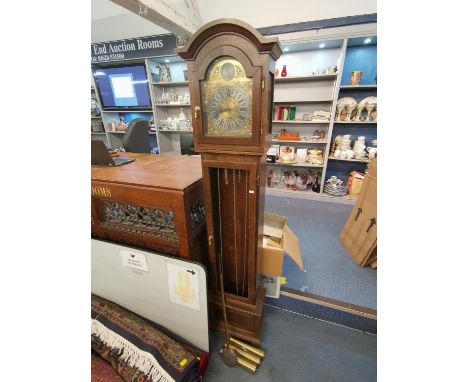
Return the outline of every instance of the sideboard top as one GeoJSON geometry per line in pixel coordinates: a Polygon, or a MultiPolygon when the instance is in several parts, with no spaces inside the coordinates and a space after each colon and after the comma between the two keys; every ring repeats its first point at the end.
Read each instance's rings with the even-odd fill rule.
{"type": "Polygon", "coordinates": [[[201,159],[197,156],[155,155],[151,154],[129,153],[120,153],[121,157],[136,158],[134,162],[115,167],[108,167],[91,165],[91,178],[92,182],[107,182],[157,188],[183,191],[193,184],[202,179],[201,159]]]}

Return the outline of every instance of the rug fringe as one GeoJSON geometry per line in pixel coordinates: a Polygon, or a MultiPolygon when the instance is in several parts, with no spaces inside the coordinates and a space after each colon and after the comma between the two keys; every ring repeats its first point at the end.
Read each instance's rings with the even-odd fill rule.
{"type": "Polygon", "coordinates": [[[153,382],[175,382],[175,380],[162,368],[154,357],[154,356],[147,352],[143,351],[127,340],[111,330],[95,319],[91,319],[91,332],[95,335],[109,347],[113,349],[118,349],[122,355],[122,359],[126,361],[131,367],[135,367],[151,378],[153,382]]]}

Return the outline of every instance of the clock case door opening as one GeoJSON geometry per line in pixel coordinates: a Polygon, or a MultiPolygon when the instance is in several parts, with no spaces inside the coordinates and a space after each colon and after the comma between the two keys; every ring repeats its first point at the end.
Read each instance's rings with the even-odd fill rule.
{"type": "MultiPolygon", "coordinates": [[[[243,51],[233,46],[227,45],[219,46],[213,49],[209,49],[210,41],[201,50],[207,49],[207,52],[202,61],[195,65],[191,65],[192,73],[190,82],[191,98],[196,106],[192,108],[192,121],[194,121],[194,142],[199,151],[216,151],[222,150],[227,151],[237,151],[259,153],[263,152],[265,148],[263,144],[263,134],[267,134],[270,130],[270,125],[263,126],[262,111],[262,107],[265,107],[264,112],[268,111],[267,105],[262,105],[262,81],[263,75],[262,71],[263,61],[253,58],[251,61],[248,55],[243,51]],[[245,72],[247,78],[252,79],[252,103],[251,107],[252,117],[252,129],[250,137],[221,136],[206,135],[206,129],[203,128],[203,113],[209,113],[208,106],[202,96],[202,89],[212,66],[215,62],[222,58],[228,58],[238,61],[242,66],[245,72]],[[215,150],[213,148],[213,144],[218,145],[215,150]],[[196,111],[197,107],[201,109],[196,111]]],[[[233,39],[238,39],[242,40],[245,46],[246,52],[251,48],[253,57],[254,52],[254,48],[246,44],[244,40],[239,37],[234,36],[233,39]]],[[[229,80],[223,83],[229,86],[229,80]]],[[[258,52],[255,52],[254,58],[258,56],[258,52]]]]}
{"type": "Polygon", "coordinates": [[[257,264],[255,264],[257,240],[256,240],[258,228],[256,221],[257,202],[255,197],[258,191],[254,164],[236,163],[221,166],[219,162],[204,162],[203,169],[208,175],[209,183],[205,190],[211,194],[209,206],[211,214],[208,224],[208,231],[212,237],[212,243],[209,247],[209,256],[212,269],[216,271],[212,279],[215,284],[215,289],[220,292],[219,267],[223,266],[225,293],[232,298],[241,301],[254,302],[257,288],[257,264]]]}

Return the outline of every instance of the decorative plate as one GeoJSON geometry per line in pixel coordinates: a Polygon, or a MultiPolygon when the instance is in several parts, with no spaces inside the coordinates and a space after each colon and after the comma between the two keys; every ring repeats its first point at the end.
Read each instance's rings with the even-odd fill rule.
{"type": "Polygon", "coordinates": [[[283,161],[280,159],[279,158],[276,162],[276,163],[283,164],[296,164],[297,162],[296,160],[290,161],[283,161]]]}

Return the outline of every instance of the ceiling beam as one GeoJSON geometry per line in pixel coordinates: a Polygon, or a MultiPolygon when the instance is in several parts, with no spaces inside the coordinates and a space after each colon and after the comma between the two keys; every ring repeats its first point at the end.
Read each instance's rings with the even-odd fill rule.
{"type": "Polygon", "coordinates": [[[117,4],[159,26],[167,30],[175,35],[185,39],[189,38],[200,26],[197,21],[192,21],[169,6],[161,0],[111,0],[112,2],[117,4]]]}
{"type": "Polygon", "coordinates": [[[203,25],[203,21],[200,14],[197,3],[197,0],[185,0],[185,3],[190,13],[199,26],[203,25]]]}

